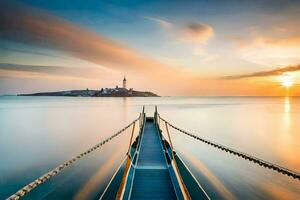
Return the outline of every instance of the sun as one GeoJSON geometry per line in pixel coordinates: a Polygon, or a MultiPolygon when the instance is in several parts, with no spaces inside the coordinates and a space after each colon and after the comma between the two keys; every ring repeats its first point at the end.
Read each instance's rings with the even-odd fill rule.
{"type": "Polygon", "coordinates": [[[280,79],[282,86],[287,87],[285,88],[289,88],[293,86],[294,85],[294,81],[291,75],[289,74],[283,74],[280,78],[280,79]]]}

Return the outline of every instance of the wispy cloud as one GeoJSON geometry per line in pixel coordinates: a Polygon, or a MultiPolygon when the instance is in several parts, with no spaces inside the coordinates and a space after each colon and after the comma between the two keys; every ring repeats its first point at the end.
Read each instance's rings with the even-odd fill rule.
{"type": "Polygon", "coordinates": [[[161,28],[165,29],[170,36],[172,45],[176,44],[180,44],[187,45],[191,48],[191,54],[199,57],[203,61],[205,62],[213,60],[217,56],[211,54],[206,51],[206,45],[210,39],[214,37],[215,33],[214,28],[210,25],[197,22],[191,22],[182,24],[178,23],[175,23],[159,17],[146,17],[144,18],[154,22],[158,24],[161,28]]]}
{"type": "MultiPolygon", "coordinates": [[[[98,79],[102,77],[107,73],[105,70],[98,68],[76,68],[72,67],[56,66],[33,65],[24,65],[18,64],[4,63],[0,63],[0,71],[13,72],[12,74],[14,74],[14,72],[27,73],[35,73],[49,75],[53,75],[67,77],[81,78],[92,79],[98,79]]],[[[6,77],[7,75],[9,73],[6,73],[6,77]]]]}
{"type": "Polygon", "coordinates": [[[144,18],[153,21],[163,28],[169,30],[171,34],[175,37],[177,41],[184,42],[201,44],[206,42],[213,37],[215,33],[213,27],[209,25],[197,22],[192,22],[184,24],[183,25],[175,23],[159,17],[151,17],[147,16],[144,18]]]}
{"type": "Polygon", "coordinates": [[[160,62],[143,55],[136,50],[131,49],[121,44],[94,32],[90,31],[66,21],[38,10],[18,5],[8,5],[5,3],[0,6],[0,33],[2,38],[50,49],[62,51],[71,56],[101,65],[114,70],[125,71],[129,73],[144,73],[145,71],[149,73],[168,73],[172,68],[160,62]]]}
{"type": "Polygon", "coordinates": [[[296,47],[299,48],[300,46],[300,34],[285,35],[283,35],[287,33],[283,31],[279,37],[261,35],[257,33],[249,37],[240,36],[238,35],[230,36],[229,39],[235,42],[237,47],[240,49],[246,48],[250,46],[268,46],[286,48],[292,48],[296,47]]]}
{"type": "Polygon", "coordinates": [[[261,65],[270,67],[275,65],[280,66],[286,66],[297,65],[300,61],[299,52],[300,54],[300,32],[298,28],[294,28],[290,26],[278,26],[272,27],[267,30],[262,28],[254,27],[249,27],[243,31],[247,31],[247,34],[239,34],[228,37],[228,39],[234,42],[235,46],[234,51],[236,55],[235,55],[248,62],[255,63],[261,65]]]}
{"type": "Polygon", "coordinates": [[[170,22],[164,19],[157,17],[151,17],[148,16],[144,17],[144,18],[155,22],[161,26],[163,28],[169,29],[173,27],[173,24],[170,22]]]}
{"type": "Polygon", "coordinates": [[[265,43],[273,46],[286,47],[296,47],[300,48],[300,33],[299,35],[295,35],[279,38],[273,38],[269,37],[261,38],[261,41],[265,43]]]}
{"type": "Polygon", "coordinates": [[[60,55],[56,55],[48,53],[44,53],[39,51],[35,51],[26,49],[20,49],[8,47],[0,47],[0,51],[1,49],[5,51],[20,53],[24,54],[28,54],[37,55],[44,56],[58,58],[64,58],[64,56],[60,55]]]}
{"type": "Polygon", "coordinates": [[[243,74],[228,76],[220,77],[223,79],[228,79],[230,80],[235,79],[250,78],[255,77],[259,77],[272,76],[281,75],[287,72],[291,72],[300,71],[300,65],[296,65],[298,66],[291,66],[280,68],[278,68],[273,70],[263,71],[251,73],[243,74]]]}

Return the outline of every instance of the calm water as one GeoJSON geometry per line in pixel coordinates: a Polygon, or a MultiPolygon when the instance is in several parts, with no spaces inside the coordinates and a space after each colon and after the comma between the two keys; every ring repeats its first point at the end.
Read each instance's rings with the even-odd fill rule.
{"type": "MultiPolygon", "coordinates": [[[[61,163],[115,132],[136,118],[145,104],[147,115],[153,115],[154,105],[157,105],[161,116],[180,127],[203,137],[270,161],[299,172],[300,168],[300,98],[217,97],[173,97],[151,98],[75,98],[53,97],[0,97],[0,199],[7,197],[21,187],[61,163]]],[[[213,148],[171,130],[174,146],[202,185],[213,199],[300,199],[300,182],[284,176],[213,148]]],[[[34,190],[24,199],[61,199],[65,198],[82,199],[97,199],[125,155],[129,140],[129,132],[79,161],[73,166],[34,190]]]]}

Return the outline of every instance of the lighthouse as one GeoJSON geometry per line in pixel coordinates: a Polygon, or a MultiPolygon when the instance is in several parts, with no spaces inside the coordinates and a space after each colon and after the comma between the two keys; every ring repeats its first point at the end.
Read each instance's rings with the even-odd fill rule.
{"type": "Polygon", "coordinates": [[[126,83],[127,81],[125,76],[124,75],[123,84],[123,89],[128,89],[126,87],[126,83]]]}

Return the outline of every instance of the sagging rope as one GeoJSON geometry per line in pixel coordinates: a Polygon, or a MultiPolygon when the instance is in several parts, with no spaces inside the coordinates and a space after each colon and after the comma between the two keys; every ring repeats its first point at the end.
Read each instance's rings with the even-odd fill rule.
{"type": "Polygon", "coordinates": [[[239,151],[211,141],[202,138],[198,136],[183,130],[173,125],[158,115],[160,120],[164,121],[167,124],[172,128],[182,133],[200,141],[221,150],[237,156],[249,161],[253,162],[261,166],[266,168],[271,169],[277,172],[299,180],[300,180],[300,173],[291,170],[273,163],[264,160],[248,154],[239,151]]]}
{"type": "Polygon", "coordinates": [[[32,190],[46,181],[55,176],[78,160],[94,151],[103,145],[122,133],[127,129],[133,125],[134,127],[136,122],[140,120],[141,117],[138,117],[138,118],[134,120],[129,124],[125,127],[114,134],[108,138],[95,145],[82,153],[78,155],[58,166],[57,167],[41,176],[25,186],[9,197],[6,199],[11,200],[15,200],[19,199],[30,192],[32,190]]]}

